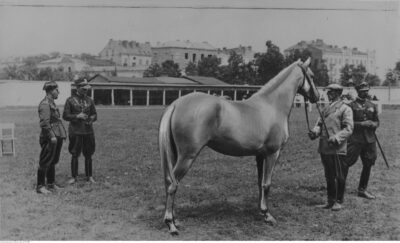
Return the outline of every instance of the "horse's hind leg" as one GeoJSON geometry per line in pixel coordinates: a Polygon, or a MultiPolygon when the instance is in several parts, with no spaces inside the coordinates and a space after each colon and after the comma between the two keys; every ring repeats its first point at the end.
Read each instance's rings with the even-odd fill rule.
{"type": "Polygon", "coordinates": [[[267,203],[268,197],[270,190],[272,178],[273,171],[275,166],[275,164],[279,156],[280,150],[278,150],[278,151],[272,154],[266,156],[263,165],[263,171],[261,183],[261,189],[260,206],[261,212],[264,216],[265,214],[265,219],[266,223],[272,225],[276,224],[276,221],[273,216],[269,212],[267,203]]]}
{"type": "Polygon", "coordinates": [[[167,172],[165,175],[166,195],[167,195],[165,212],[164,221],[169,227],[169,232],[173,235],[177,235],[178,231],[175,223],[174,206],[174,201],[175,197],[178,187],[179,182],[189,170],[197,155],[199,151],[190,155],[182,156],[178,156],[178,160],[173,169],[173,173],[176,179],[176,183],[173,182],[167,172]]]}

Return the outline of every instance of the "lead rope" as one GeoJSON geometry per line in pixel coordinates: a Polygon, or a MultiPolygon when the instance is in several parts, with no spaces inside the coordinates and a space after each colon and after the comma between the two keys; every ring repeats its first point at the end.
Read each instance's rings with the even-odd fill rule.
{"type": "Polygon", "coordinates": [[[308,100],[305,96],[304,98],[304,104],[306,117],[307,127],[309,132],[313,131],[310,129],[309,121],[309,118],[307,108],[307,102],[308,100]]]}

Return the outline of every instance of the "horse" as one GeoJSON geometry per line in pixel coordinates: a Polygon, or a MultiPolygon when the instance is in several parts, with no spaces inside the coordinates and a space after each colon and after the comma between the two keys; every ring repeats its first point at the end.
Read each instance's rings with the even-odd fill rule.
{"type": "Polygon", "coordinates": [[[300,93],[312,103],[316,103],[319,99],[319,94],[313,82],[313,74],[309,66],[312,59],[308,58],[304,63],[300,60],[294,62],[269,81],[248,99],[241,101],[232,101],[203,93],[192,93],[179,98],[166,108],[161,118],[159,128],[159,147],[161,158],[161,165],[164,176],[166,198],[164,220],[172,235],[177,235],[178,231],[175,223],[174,210],[174,201],[179,183],[191,167],[196,158],[204,147],[207,146],[220,153],[232,156],[255,156],[257,164],[259,197],[259,207],[266,223],[273,225],[277,222],[269,211],[267,201],[274,167],[282,148],[289,138],[288,121],[296,93],[300,93]]]}

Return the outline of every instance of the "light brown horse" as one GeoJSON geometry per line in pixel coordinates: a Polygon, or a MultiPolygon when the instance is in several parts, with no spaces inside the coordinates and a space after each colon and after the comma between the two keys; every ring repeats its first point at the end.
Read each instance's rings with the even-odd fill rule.
{"type": "Polygon", "coordinates": [[[166,197],[166,203],[164,221],[168,226],[171,234],[178,234],[174,218],[174,200],[179,182],[185,175],[204,146],[207,146],[220,153],[233,156],[256,156],[258,175],[259,197],[259,207],[267,223],[272,224],[277,223],[269,212],[267,204],[267,199],[270,188],[272,173],[282,147],[289,138],[288,120],[295,96],[298,92],[309,99],[313,104],[319,100],[319,94],[313,82],[313,74],[309,68],[310,58],[305,62],[297,61],[283,70],[246,101],[232,101],[202,93],[192,93],[176,100],[166,109],[161,119],[159,130],[159,145],[161,157],[161,164],[165,179],[166,197]]]}

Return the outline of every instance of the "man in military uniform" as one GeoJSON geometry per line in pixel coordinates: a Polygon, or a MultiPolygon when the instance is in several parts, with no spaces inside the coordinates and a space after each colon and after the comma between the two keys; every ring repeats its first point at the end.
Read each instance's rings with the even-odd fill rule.
{"type": "Polygon", "coordinates": [[[315,139],[319,136],[320,138],[318,152],[320,153],[322,164],[323,164],[327,187],[327,204],[319,205],[317,207],[339,211],[342,207],[345,185],[345,181],[338,178],[341,177],[345,167],[345,158],[347,150],[347,140],[353,132],[353,117],[352,110],[340,98],[343,90],[342,86],[335,84],[330,84],[327,88],[327,94],[330,104],[323,109],[322,114],[326,127],[325,129],[321,116],[315,126],[309,133],[310,139],[315,139]]]}
{"type": "Polygon", "coordinates": [[[72,177],[67,183],[72,184],[76,182],[78,173],[78,158],[82,152],[85,159],[85,174],[88,181],[93,183],[95,182],[92,176],[92,156],[95,151],[95,137],[92,123],[97,120],[97,114],[93,100],[87,96],[87,92],[91,87],[85,78],[80,78],[75,80],[76,89],[76,93],[67,99],[64,108],[63,119],[70,122],[68,130],[69,132],[69,145],[68,149],[72,156],[71,161],[71,171],[72,177]]]}
{"type": "Polygon", "coordinates": [[[348,166],[354,165],[359,157],[360,157],[363,164],[361,175],[358,188],[358,196],[370,199],[375,199],[375,196],[366,190],[368,185],[371,169],[374,164],[377,157],[377,153],[375,131],[379,125],[377,106],[368,99],[369,85],[365,82],[363,82],[355,87],[358,95],[358,97],[352,102],[349,105],[353,111],[354,125],[354,131],[349,140],[349,144],[347,150],[347,162],[348,166]]]}
{"type": "Polygon", "coordinates": [[[61,148],[62,148],[63,141],[66,137],[66,132],[61,120],[59,111],[55,104],[54,100],[58,98],[59,92],[57,83],[53,81],[45,82],[43,89],[46,91],[46,96],[40,103],[38,109],[41,131],[39,143],[41,147],[41,151],[39,161],[39,166],[37,174],[37,185],[36,189],[37,193],[41,193],[45,194],[52,193],[48,189],[52,190],[62,188],[55,183],[55,166],[59,161],[61,148]],[[47,189],[46,186],[46,178],[47,180],[47,189]]]}

